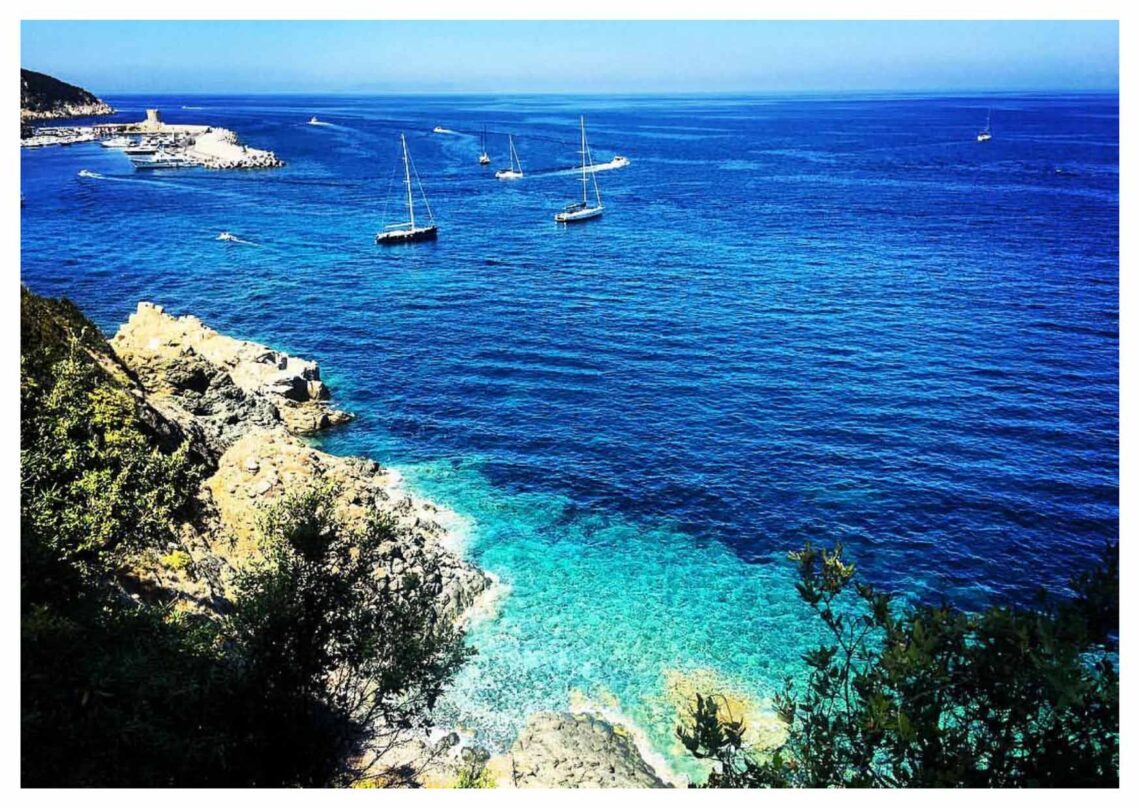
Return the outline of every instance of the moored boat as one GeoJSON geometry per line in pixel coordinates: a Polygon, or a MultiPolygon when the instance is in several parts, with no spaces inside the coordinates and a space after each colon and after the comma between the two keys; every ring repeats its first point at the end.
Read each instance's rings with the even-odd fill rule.
{"type": "Polygon", "coordinates": [[[485,166],[491,164],[491,158],[490,158],[486,148],[486,126],[483,127],[481,142],[481,152],[478,161],[481,166],[485,166]]]}
{"type": "Polygon", "coordinates": [[[584,116],[580,117],[581,146],[580,151],[582,160],[581,171],[582,199],[568,205],[561,211],[553,216],[555,221],[561,223],[572,223],[587,220],[601,216],[604,209],[598,188],[596,174],[592,169],[592,160],[586,136],[584,121],[584,116]],[[589,183],[592,178],[595,195],[595,203],[590,205],[588,195],[589,183]]]}
{"type": "Polygon", "coordinates": [[[987,115],[986,124],[983,130],[978,133],[976,138],[977,142],[985,142],[992,139],[991,124],[990,125],[991,117],[991,110],[987,110],[987,115]]]}
{"type": "Polygon", "coordinates": [[[129,156],[138,155],[150,155],[156,153],[157,148],[154,144],[144,141],[140,141],[139,143],[127,146],[122,149],[123,153],[129,156]]]}
{"type": "Polygon", "coordinates": [[[523,178],[524,174],[517,153],[513,144],[513,136],[508,135],[509,146],[510,166],[505,169],[501,169],[495,172],[495,178],[502,180],[515,180],[523,178]]]}
{"type": "Polygon", "coordinates": [[[374,237],[377,245],[393,245],[437,240],[438,232],[431,209],[408,152],[405,135],[401,134],[401,141],[403,156],[408,221],[388,225],[374,237]],[[412,183],[413,174],[421,193],[430,224],[417,226],[415,219],[415,210],[412,183]]]}
{"type": "Polygon", "coordinates": [[[136,170],[151,170],[185,168],[193,166],[193,162],[179,155],[169,153],[160,148],[153,155],[132,157],[131,162],[136,170]]]}

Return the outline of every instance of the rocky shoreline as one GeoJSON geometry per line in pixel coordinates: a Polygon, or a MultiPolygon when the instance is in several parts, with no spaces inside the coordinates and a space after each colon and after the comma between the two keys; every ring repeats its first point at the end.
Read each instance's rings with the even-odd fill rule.
{"type": "MultiPolygon", "coordinates": [[[[215,619],[227,611],[237,573],[260,558],[257,541],[257,515],[287,492],[321,483],[335,484],[341,512],[352,521],[376,512],[390,516],[397,526],[397,538],[386,550],[384,575],[394,589],[405,586],[405,573],[413,573],[434,598],[438,618],[462,624],[482,611],[496,594],[495,579],[462,558],[450,527],[460,522],[458,516],[405,490],[399,475],[368,459],[336,456],[310,447],[302,437],[352,420],[351,414],[335,409],[317,363],[219,333],[192,316],[173,317],[160,306],[142,302],[109,342],[115,356],[101,359],[105,365],[121,365],[137,385],[136,393],[152,429],[172,445],[188,442],[192,454],[210,470],[198,495],[199,515],[182,529],[179,545],[139,559],[130,574],[135,598],[163,598],[185,612],[215,619]]],[[[669,785],[644,759],[632,735],[619,724],[588,714],[539,714],[532,717],[509,752],[488,761],[486,771],[499,787],[660,787],[669,785]]],[[[384,774],[397,770],[415,772],[418,785],[450,787],[476,751],[461,744],[458,734],[439,728],[431,739],[414,739],[377,759],[377,785],[393,785],[384,774]]]]}
{"type": "Polygon", "coordinates": [[[42,73],[21,69],[21,123],[31,121],[64,118],[104,116],[114,114],[113,108],[86,90],[42,73]]]}

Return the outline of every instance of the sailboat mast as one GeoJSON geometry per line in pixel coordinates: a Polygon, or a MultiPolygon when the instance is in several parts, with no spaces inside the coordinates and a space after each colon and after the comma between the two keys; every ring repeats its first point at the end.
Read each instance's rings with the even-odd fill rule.
{"type": "Polygon", "coordinates": [[[582,169],[582,175],[581,179],[582,183],[583,205],[587,204],[588,198],[587,193],[588,187],[587,170],[586,163],[587,155],[586,140],[584,124],[584,116],[580,116],[581,147],[582,169]]]}
{"type": "Polygon", "coordinates": [[[413,199],[412,188],[410,180],[409,160],[405,136],[401,133],[401,138],[403,153],[403,159],[405,171],[405,182],[406,186],[408,211],[411,229],[415,228],[413,199]]]}

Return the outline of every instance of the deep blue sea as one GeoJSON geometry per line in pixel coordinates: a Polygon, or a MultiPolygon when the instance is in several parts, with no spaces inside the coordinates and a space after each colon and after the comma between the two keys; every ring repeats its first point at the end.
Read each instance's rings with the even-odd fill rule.
{"type": "Polygon", "coordinates": [[[134,172],[122,153],[88,144],[22,152],[22,280],[39,294],[70,296],[111,334],[143,298],[198,317],[220,330],[318,360],[338,402],[360,418],[319,441],[329,451],[367,455],[401,469],[415,489],[463,515],[469,556],[505,583],[496,612],[469,633],[479,652],[449,695],[443,713],[493,748],[507,744],[528,712],[586,702],[619,712],[645,729],[657,749],[677,761],[673,684],[701,676],[761,701],[800,667],[800,654],[818,628],[797,601],[786,553],[804,542],[844,543],[863,575],[909,599],[946,600],[968,607],[1028,598],[1039,586],[1058,592],[1118,534],[1118,99],[1113,95],[977,97],[613,97],[125,97],[108,99],[128,121],[157,105],[167,120],[229,126],[251,145],[275,150],[289,165],[273,172],[134,172]],[[372,242],[386,212],[397,218],[399,133],[404,132],[441,232],[437,243],[383,249],[372,242]],[[625,154],[631,166],[597,174],[606,215],[575,227],[557,226],[551,216],[580,192],[574,172],[578,115],[584,114],[596,161],[625,154]],[[526,177],[513,184],[494,180],[493,169],[507,165],[507,133],[513,133],[526,177]],[[488,128],[492,167],[476,165],[481,127],[488,128]],[[991,107],[994,139],[974,142],[991,107]],[[215,241],[224,229],[253,244],[215,241]]]}

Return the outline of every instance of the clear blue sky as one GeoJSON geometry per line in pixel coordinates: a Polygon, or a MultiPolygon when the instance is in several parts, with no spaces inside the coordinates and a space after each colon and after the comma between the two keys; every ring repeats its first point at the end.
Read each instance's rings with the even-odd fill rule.
{"type": "Polygon", "coordinates": [[[830,22],[320,22],[26,21],[22,23],[22,65],[105,94],[137,92],[268,93],[295,92],[612,92],[1117,90],[1118,86],[1118,26],[1116,22],[830,22]]]}

